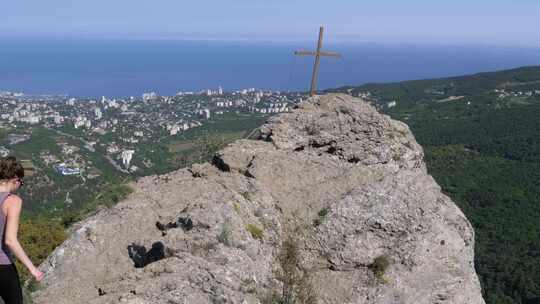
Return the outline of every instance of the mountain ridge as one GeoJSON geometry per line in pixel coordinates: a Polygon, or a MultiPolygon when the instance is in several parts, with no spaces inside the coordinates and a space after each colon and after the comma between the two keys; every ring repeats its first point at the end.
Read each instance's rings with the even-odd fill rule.
{"type": "Polygon", "coordinates": [[[137,182],[135,192],[111,209],[103,211],[81,223],[74,235],[58,248],[41,267],[47,274],[43,288],[34,293],[36,303],[275,303],[282,300],[303,303],[484,303],[473,265],[474,233],[466,218],[427,173],[423,160],[423,152],[406,125],[382,115],[366,102],[346,95],[331,94],[313,98],[301,104],[291,113],[274,117],[260,129],[259,140],[240,140],[219,152],[212,163],[201,164],[160,176],[144,177],[137,182]],[[143,246],[163,256],[152,255],[141,261],[139,252],[143,246]]]}
{"type": "Polygon", "coordinates": [[[460,75],[446,77],[426,78],[413,79],[394,82],[369,82],[358,86],[352,85],[348,85],[330,89],[324,91],[327,92],[341,92],[345,90],[350,89],[365,87],[379,86],[387,86],[399,84],[421,83],[424,82],[445,82],[454,80],[459,81],[463,80],[470,81],[470,79],[474,77],[479,78],[492,78],[492,76],[500,76],[504,79],[504,74],[512,79],[516,74],[529,72],[540,73],[540,65],[536,66],[522,66],[510,69],[498,70],[460,75]]]}

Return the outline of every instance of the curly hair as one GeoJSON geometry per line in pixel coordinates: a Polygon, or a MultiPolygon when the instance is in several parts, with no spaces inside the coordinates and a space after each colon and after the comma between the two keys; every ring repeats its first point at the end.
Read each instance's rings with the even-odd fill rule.
{"type": "Polygon", "coordinates": [[[14,178],[18,177],[19,178],[23,178],[24,176],[24,169],[20,162],[13,156],[7,156],[9,157],[0,158],[0,180],[5,180],[14,178]]]}

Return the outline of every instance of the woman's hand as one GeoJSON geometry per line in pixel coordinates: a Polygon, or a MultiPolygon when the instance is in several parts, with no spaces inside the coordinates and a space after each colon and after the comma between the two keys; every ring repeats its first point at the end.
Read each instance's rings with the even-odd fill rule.
{"type": "Polygon", "coordinates": [[[31,273],[37,282],[40,282],[44,277],[44,273],[39,270],[40,269],[35,268],[35,269],[31,271],[31,273]]]}

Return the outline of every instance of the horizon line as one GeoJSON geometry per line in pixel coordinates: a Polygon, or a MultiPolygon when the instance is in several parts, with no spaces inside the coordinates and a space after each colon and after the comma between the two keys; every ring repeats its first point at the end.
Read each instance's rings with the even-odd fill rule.
{"type": "MultiPolygon", "coordinates": [[[[90,39],[146,41],[182,41],[215,42],[248,42],[271,43],[291,43],[295,42],[302,43],[316,43],[316,34],[311,37],[307,37],[307,35],[296,36],[274,35],[259,36],[241,35],[226,35],[183,33],[106,33],[96,32],[29,32],[21,31],[19,32],[6,32],[0,33],[0,38],[23,39],[30,39],[34,38],[39,39],[47,38],[58,39],[90,39]]],[[[347,44],[370,44],[393,45],[416,45],[439,46],[468,47],[488,47],[511,48],[540,48],[540,41],[536,42],[524,43],[472,41],[467,40],[459,41],[442,40],[438,41],[432,41],[425,39],[391,39],[387,38],[377,39],[360,38],[349,35],[339,35],[333,37],[325,42],[326,45],[347,44]]]]}

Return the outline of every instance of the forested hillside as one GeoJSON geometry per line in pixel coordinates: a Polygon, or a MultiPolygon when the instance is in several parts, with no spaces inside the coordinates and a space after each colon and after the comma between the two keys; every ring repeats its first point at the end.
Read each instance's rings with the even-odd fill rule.
{"type": "Polygon", "coordinates": [[[418,142],[424,147],[429,170],[443,189],[462,209],[474,226],[476,233],[476,268],[480,277],[486,302],[490,304],[540,303],[540,91],[540,67],[526,67],[513,70],[442,79],[410,81],[391,84],[370,84],[357,87],[346,87],[335,90],[370,99],[384,112],[407,123],[411,128],[418,142]]]}

